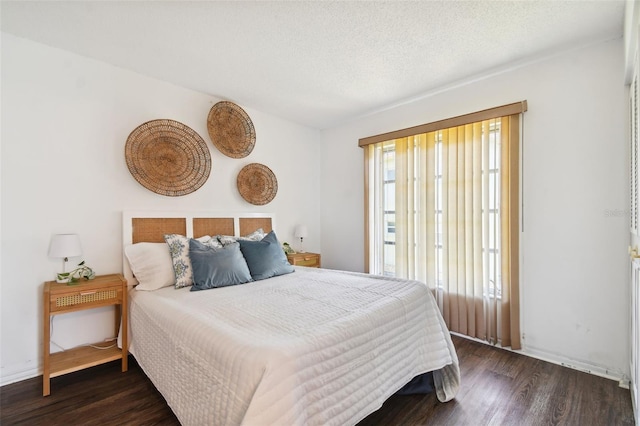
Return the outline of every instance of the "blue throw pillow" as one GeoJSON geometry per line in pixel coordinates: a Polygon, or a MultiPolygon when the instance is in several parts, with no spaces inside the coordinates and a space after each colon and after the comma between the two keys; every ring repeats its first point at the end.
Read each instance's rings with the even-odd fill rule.
{"type": "Polygon", "coordinates": [[[253,280],[260,280],[289,273],[294,272],[294,268],[289,263],[285,254],[275,234],[272,230],[260,241],[239,240],[240,248],[248,266],[253,280]]]}
{"type": "Polygon", "coordinates": [[[193,284],[191,291],[203,290],[246,283],[252,280],[249,269],[238,244],[232,244],[222,248],[216,249],[191,238],[189,242],[189,256],[191,261],[193,273],[193,284]]]}

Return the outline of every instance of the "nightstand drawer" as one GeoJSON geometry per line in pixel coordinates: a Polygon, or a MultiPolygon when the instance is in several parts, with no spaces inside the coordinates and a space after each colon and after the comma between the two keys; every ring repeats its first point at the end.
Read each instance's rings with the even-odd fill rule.
{"type": "Polygon", "coordinates": [[[316,256],[312,256],[310,257],[306,257],[300,260],[296,260],[295,265],[302,266],[312,267],[319,266],[318,257],[316,256]]]}
{"type": "Polygon", "coordinates": [[[48,285],[48,301],[50,314],[54,314],[111,305],[121,304],[123,299],[123,292],[126,291],[126,281],[121,275],[114,274],[110,275],[97,276],[94,280],[80,280],[76,283],[67,285],[69,284],[50,282],[48,285]]]}
{"type": "Polygon", "coordinates": [[[321,267],[321,258],[320,254],[314,253],[296,253],[287,255],[289,263],[295,266],[316,267],[321,267]]]}
{"type": "Polygon", "coordinates": [[[51,294],[50,301],[50,312],[63,311],[67,311],[75,305],[87,305],[96,306],[118,304],[122,299],[122,286],[88,290],[78,290],[77,292],[60,294],[51,294]]]}

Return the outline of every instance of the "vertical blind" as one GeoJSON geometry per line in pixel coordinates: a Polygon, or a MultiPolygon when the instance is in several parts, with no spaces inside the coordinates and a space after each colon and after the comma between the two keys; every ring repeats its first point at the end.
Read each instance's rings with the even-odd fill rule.
{"type": "MultiPolygon", "coordinates": [[[[526,102],[507,106],[509,115],[495,116],[505,112],[504,107],[464,116],[461,124],[443,128],[432,124],[417,127],[436,129],[404,136],[412,130],[400,131],[387,140],[384,135],[359,141],[365,152],[365,208],[367,268],[370,272],[423,281],[432,289],[449,330],[516,349],[520,348],[519,305],[519,152],[520,114],[526,110],[526,102]]],[[[438,123],[456,124],[454,119],[438,123]]]]}

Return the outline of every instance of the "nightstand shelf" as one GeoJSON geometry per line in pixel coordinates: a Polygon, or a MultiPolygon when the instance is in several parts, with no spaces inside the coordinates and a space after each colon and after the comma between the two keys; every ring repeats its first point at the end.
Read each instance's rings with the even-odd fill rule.
{"type": "Polygon", "coordinates": [[[290,264],[296,266],[301,266],[321,268],[321,255],[317,253],[304,252],[300,253],[287,254],[287,258],[290,264]]]}
{"type": "Polygon", "coordinates": [[[50,395],[50,378],[59,376],[116,360],[122,360],[122,372],[128,371],[127,304],[127,282],[121,274],[110,274],[96,277],[88,281],[83,281],[70,285],[50,281],[45,283],[43,293],[44,297],[43,346],[43,396],[50,395]],[[105,306],[115,306],[115,334],[117,335],[121,327],[122,343],[122,350],[117,347],[116,342],[101,342],[50,354],[50,337],[51,316],[84,310],[98,308],[105,306]],[[99,349],[91,346],[110,347],[107,349],[99,349]]]}
{"type": "MultiPolygon", "coordinates": [[[[98,349],[88,346],[84,346],[62,352],[58,352],[50,355],[50,378],[59,376],[112,361],[122,359],[122,352],[117,346],[109,349],[98,349]]],[[[105,345],[104,341],[92,345],[95,346],[105,345]]]]}

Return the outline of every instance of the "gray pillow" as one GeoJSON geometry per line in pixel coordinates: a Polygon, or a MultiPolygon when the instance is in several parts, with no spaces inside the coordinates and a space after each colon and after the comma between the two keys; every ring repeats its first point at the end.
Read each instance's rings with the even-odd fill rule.
{"type": "Polygon", "coordinates": [[[246,283],[252,280],[249,269],[238,244],[231,244],[223,248],[216,249],[191,238],[189,242],[189,256],[191,261],[193,273],[193,284],[191,291],[203,290],[246,283]]]}
{"type": "Polygon", "coordinates": [[[294,268],[289,263],[285,254],[275,234],[272,230],[261,241],[239,240],[240,248],[248,266],[253,280],[260,280],[289,273],[294,272],[294,268]]]}

